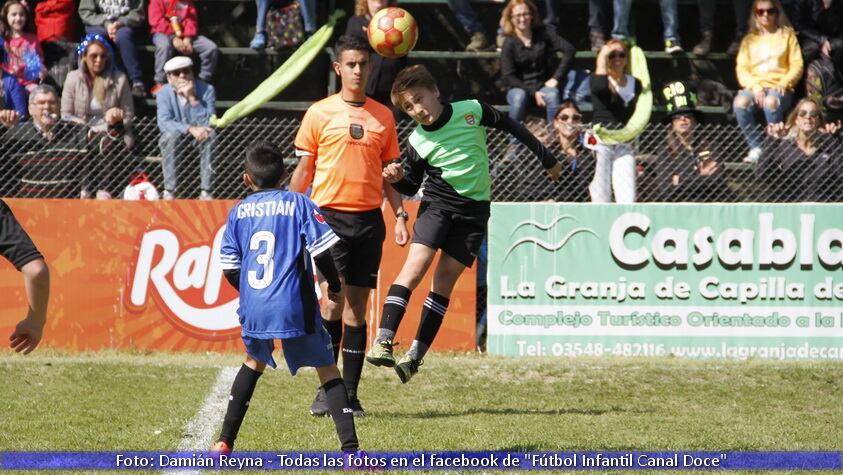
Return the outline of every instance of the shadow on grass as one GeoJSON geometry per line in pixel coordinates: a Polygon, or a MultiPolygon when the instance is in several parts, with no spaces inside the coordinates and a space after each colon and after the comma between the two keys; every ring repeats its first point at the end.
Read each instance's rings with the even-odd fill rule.
{"type": "Polygon", "coordinates": [[[651,410],[631,409],[617,407],[613,407],[609,409],[582,409],[570,408],[548,409],[502,408],[468,408],[464,410],[442,411],[429,410],[417,412],[397,412],[385,411],[376,413],[378,417],[391,418],[412,418],[423,419],[457,417],[482,414],[484,415],[576,415],[597,416],[615,413],[627,413],[642,414],[655,412],[651,410]]]}

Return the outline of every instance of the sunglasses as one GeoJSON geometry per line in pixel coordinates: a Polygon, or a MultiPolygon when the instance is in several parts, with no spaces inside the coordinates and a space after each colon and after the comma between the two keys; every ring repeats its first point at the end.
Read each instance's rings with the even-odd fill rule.
{"type": "Polygon", "coordinates": [[[578,114],[566,115],[568,114],[560,113],[556,118],[557,121],[565,122],[571,120],[578,122],[582,120],[582,115],[578,114]]]}
{"type": "Polygon", "coordinates": [[[192,70],[189,68],[181,68],[183,69],[174,70],[167,73],[168,74],[174,76],[188,76],[192,74],[192,70]]]}
{"type": "Polygon", "coordinates": [[[798,111],[798,117],[802,118],[805,117],[815,118],[819,117],[819,112],[815,110],[803,110],[805,109],[798,111]]]}
{"type": "Polygon", "coordinates": [[[766,8],[768,9],[760,8],[756,8],[755,12],[756,16],[760,16],[759,17],[767,15],[770,16],[776,16],[778,13],[778,9],[774,7],[772,8],[766,8]]]}
{"type": "Polygon", "coordinates": [[[627,56],[625,52],[617,52],[617,51],[609,54],[608,58],[611,60],[616,59],[625,59],[627,56]]]}

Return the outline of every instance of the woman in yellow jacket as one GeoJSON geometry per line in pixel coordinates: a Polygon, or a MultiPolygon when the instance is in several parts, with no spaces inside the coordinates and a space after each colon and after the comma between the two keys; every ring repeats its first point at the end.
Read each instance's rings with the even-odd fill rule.
{"type": "Polygon", "coordinates": [[[734,100],[734,113],[751,151],[743,161],[754,162],[761,156],[762,131],[757,125],[754,115],[756,108],[763,108],[767,123],[777,123],[782,121],[793,100],[793,90],[803,74],[803,61],[796,34],[786,16],[779,0],[754,0],[747,33],[743,38],[737,60],[736,72],[738,81],[742,88],[734,100]]]}

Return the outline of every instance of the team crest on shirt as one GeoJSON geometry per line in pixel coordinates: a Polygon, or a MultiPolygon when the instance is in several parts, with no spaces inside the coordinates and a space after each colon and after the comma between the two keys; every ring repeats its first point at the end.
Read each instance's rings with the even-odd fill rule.
{"type": "Polygon", "coordinates": [[[351,124],[349,127],[349,132],[352,138],[358,140],[363,138],[364,134],[364,129],[362,125],[358,124],[351,124]]]}
{"type": "Polygon", "coordinates": [[[318,223],[319,222],[321,224],[325,224],[325,220],[324,218],[318,211],[314,210],[314,216],[318,223]]]}
{"type": "Polygon", "coordinates": [[[472,126],[476,125],[476,119],[474,114],[469,113],[464,116],[465,121],[468,125],[472,126]]]}

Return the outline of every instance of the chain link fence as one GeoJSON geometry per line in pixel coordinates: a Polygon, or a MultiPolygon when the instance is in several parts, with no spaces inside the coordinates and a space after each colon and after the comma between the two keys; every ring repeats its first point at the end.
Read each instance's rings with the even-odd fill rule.
{"type": "MultiPolygon", "coordinates": [[[[767,138],[761,159],[756,163],[742,163],[749,150],[740,131],[735,125],[698,125],[688,149],[683,146],[667,125],[651,124],[635,141],[633,149],[634,160],[613,163],[614,169],[601,176],[616,194],[633,191],[637,202],[783,202],[806,201],[835,202],[843,199],[843,150],[837,137],[821,134],[816,141],[814,155],[800,155],[792,140],[767,138]]],[[[137,118],[127,139],[118,133],[92,133],[87,127],[61,121],[46,135],[29,122],[4,130],[0,150],[0,195],[8,197],[39,197],[78,198],[84,189],[92,198],[100,190],[119,198],[132,179],[142,172],[160,192],[164,189],[160,136],[155,118],[137,118]]],[[[581,149],[574,155],[563,153],[553,131],[539,122],[527,124],[564,162],[563,178],[556,182],[548,180],[537,159],[521,144],[513,143],[508,135],[495,130],[489,130],[488,138],[493,200],[522,202],[537,201],[590,202],[594,193],[598,163],[593,152],[581,149]]],[[[213,150],[211,196],[223,199],[242,198],[245,194],[242,178],[243,150],[257,140],[269,140],[282,147],[290,170],[295,165],[294,140],[300,121],[292,119],[245,119],[215,133],[211,139],[213,150]]],[[[198,199],[201,190],[200,150],[189,135],[176,146],[177,185],[173,191],[177,198],[198,199]]],[[[415,125],[409,120],[397,125],[402,147],[407,147],[406,139],[415,125]]]]}

